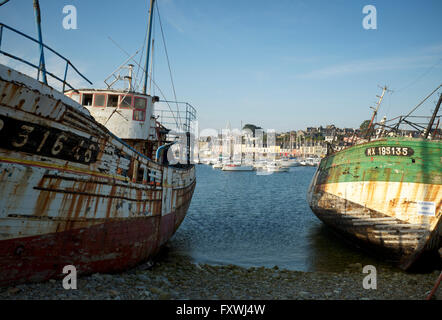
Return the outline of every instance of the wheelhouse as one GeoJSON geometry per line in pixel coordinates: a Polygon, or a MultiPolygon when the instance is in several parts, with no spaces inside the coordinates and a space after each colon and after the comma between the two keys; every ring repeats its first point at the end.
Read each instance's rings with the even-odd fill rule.
{"type": "Polygon", "coordinates": [[[158,142],[165,140],[165,134],[158,128],[158,124],[153,116],[153,109],[154,103],[158,101],[159,97],[132,92],[117,90],[105,90],[82,89],[65,91],[65,95],[87,108],[93,117],[113,133],[129,144],[137,150],[151,157],[157,146],[158,142]]]}
{"type": "Polygon", "coordinates": [[[124,109],[131,109],[132,116],[130,117],[135,121],[145,121],[148,105],[149,97],[153,100],[158,98],[145,95],[132,93],[120,93],[112,91],[96,92],[80,91],[76,92],[71,90],[71,91],[66,92],[66,95],[78,103],[89,109],[91,111],[90,107],[105,109],[105,108],[124,109]]]}

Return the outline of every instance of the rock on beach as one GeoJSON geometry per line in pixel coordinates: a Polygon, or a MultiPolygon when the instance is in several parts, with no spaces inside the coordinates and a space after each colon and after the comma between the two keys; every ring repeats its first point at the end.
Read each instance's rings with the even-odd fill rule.
{"type": "MultiPolygon", "coordinates": [[[[259,267],[245,268],[233,265],[219,265],[197,264],[182,256],[176,255],[166,257],[158,263],[140,266],[122,273],[114,274],[95,274],[79,277],[76,290],[64,290],[61,280],[52,280],[41,283],[22,284],[10,287],[0,288],[0,299],[25,300],[29,299],[104,300],[121,300],[196,299],[221,299],[306,300],[424,300],[434,285],[440,271],[423,274],[411,274],[403,272],[379,269],[377,273],[377,289],[367,289],[363,288],[363,278],[368,275],[362,273],[360,264],[352,264],[343,272],[305,272],[285,270],[278,267],[269,268],[259,267]]],[[[440,288],[433,298],[440,300],[442,296],[440,288]]]]}

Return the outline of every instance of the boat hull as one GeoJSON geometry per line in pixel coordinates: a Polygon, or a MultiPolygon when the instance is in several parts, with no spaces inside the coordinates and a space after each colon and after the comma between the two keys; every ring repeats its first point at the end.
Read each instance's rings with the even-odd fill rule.
{"type": "Polygon", "coordinates": [[[323,159],[312,180],[308,193],[308,201],[311,208],[318,218],[346,237],[357,242],[365,248],[394,262],[404,269],[410,269],[422,256],[436,254],[441,245],[441,203],[442,199],[441,176],[441,143],[437,141],[425,141],[417,139],[389,138],[351,147],[323,159]]]}
{"type": "Polygon", "coordinates": [[[275,173],[280,172],[289,172],[289,167],[268,167],[266,168],[267,172],[275,173]]]}
{"type": "Polygon", "coordinates": [[[252,166],[244,165],[225,165],[222,167],[222,171],[254,171],[253,167],[252,166]]]}
{"type": "Polygon", "coordinates": [[[280,162],[280,164],[282,167],[296,167],[301,165],[296,161],[284,161],[280,162]]]}
{"type": "Polygon", "coordinates": [[[4,66],[0,65],[0,278],[1,286],[31,281],[42,281],[50,278],[63,276],[62,270],[65,265],[76,266],[78,274],[120,271],[144,261],[153,255],[169,240],[183,220],[191,201],[196,182],[194,165],[167,166],[151,160],[128,145],[96,121],[82,106],[50,87],[4,66]]]}
{"type": "Polygon", "coordinates": [[[125,270],[147,260],[156,254],[161,247],[173,234],[184,217],[191,199],[174,213],[163,216],[115,220],[82,228],[29,237],[6,240],[0,242],[1,269],[0,284],[2,286],[27,282],[35,282],[64,277],[63,268],[68,265],[74,265],[78,274],[82,275],[94,273],[111,273],[125,270]]]}

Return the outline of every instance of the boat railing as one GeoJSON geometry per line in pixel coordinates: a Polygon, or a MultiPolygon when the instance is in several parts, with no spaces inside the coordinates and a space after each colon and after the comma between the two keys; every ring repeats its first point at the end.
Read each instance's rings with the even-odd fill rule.
{"type": "Polygon", "coordinates": [[[428,129],[430,134],[428,138],[432,139],[432,140],[441,138],[441,133],[440,122],[441,116],[435,116],[433,120],[437,120],[435,124],[428,128],[428,124],[431,116],[399,116],[392,119],[379,123],[375,123],[373,133],[373,138],[380,138],[390,136],[398,136],[421,137],[425,135],[428,129]]]}
{"type": "Polygon", "coordinates": [[[37,79],[39,81],[41,71],[43,74],[43,80],[45,74],[47,74],[61,83],[62,83],[62,90],[64,93],[66,85],[73,90],[76,90],[73,86],[66,81],[67,76],[69,68],[69,66],[82,78],[90,84],[93,84],[85,76],[81,74],[78,70],[70,61],[60,54],[51,48],[40,41],[29,36],[15,29],[0,22],[0,53],[8,57],[18,61],[38,70],[37,79]],[[2,41],[4,34],[5,29],[9,31],[19,35],[38,44],[42,48],[40,54],[40,65],[36,65],[33,63],[3,50],[2,47],[2,41]],[[44,49],[48,50],[64,61],[65,61],[65,68],[64,75],[63,79],[46,70],[44,63],[42,65],[42,58],[44,55],[43,51],[44,49]]]}
{"type": "Polygon", "coordinates": [[[197,122],[196,109],[190,104],[186,102],[169,101],[165,100],[161,100],[155,105],[154,114],[159,122],[169,130],[167,137],[167,141],[179,141],[178,146],[183,147],[187,164],[190,164],[193,157],[193,148],[197,134],[197,122]]]}
{"type": "Polygon", "coordinates": [[[158,117],[158,121],[173,132],[180,133],[192,132],[195,128],[195,124],[197,117],[197,113],[195,108],[190,104],[186,102],[180,102],[164,100],[160,100],[155,106],[154,114],[158,117]]]}
{"type": "Polygon", "coordinates": [[[359,134],[354,133],[352,137],[344,145],[340,146],[331,143],[327,143],[327,155],[350,147],[356,145],[370,141],[374,141],[388,137],[399,137],[424,138],[428,130],[428,134],[426,139],[435,140],[442,140],[442,128],[441,120],[442,116],[436,115],[432,116],[418,116],[402,115],[388,120],[383,120],[380,122],[373,124],[371,135],[367,138],[364,132],[359,134]],[[429,128],[429,122],[432,118],[432,123],[429,128]]]}

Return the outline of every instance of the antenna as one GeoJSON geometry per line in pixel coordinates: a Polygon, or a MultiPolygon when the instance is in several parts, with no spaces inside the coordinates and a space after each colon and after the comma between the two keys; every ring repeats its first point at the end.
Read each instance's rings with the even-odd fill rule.
{"type": "MultiPolygon", "coordinates": [[[[105,85],[106,83],[107,89],[111,89],[114,84],[118,81],[123,80],[128,80],[129,82],[129,91],[133,90],[132,89],[132,75],[133,65],[131,64],[126,64],[131,60],[138,54],[139,50],[138,49],[135,53],[126,60],[104,80],[105,85]],[[124,69],[129,69],[128,74],[126,75],[122,75],[121,72],[124,69]],[[109,80],[112,80],[112,82],[108,83],[109,80]]],[[[110,40],[117,46],[118,46],[113,39],[109,37],[110,40]]]]}

